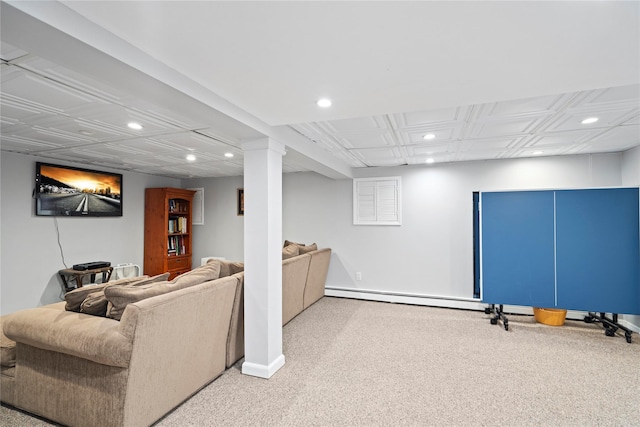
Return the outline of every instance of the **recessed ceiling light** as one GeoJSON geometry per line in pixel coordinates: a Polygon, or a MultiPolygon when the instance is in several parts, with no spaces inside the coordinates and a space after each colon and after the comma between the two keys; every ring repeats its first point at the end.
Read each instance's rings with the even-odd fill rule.
{"type": "Polygon", "coordinates": [[[186,155],[186,160],[190,161],[194,161],[196,160],[196,156],[193,154],[190,154],[186,155]]]}
{"type": "Polygon", "coordinates": [[[536,155],[540,155],[544,153],[544,151],[535,151],[531,154],[536,155]]]}
{"type": "Polygon", "coordinates": [[[234,157],[234,154],[230,152],[228,152],[224,154],[225,157],[230,158],[234,157]]]}
{"type": "Polygon", "coordinates": [[[596,117],[591,117],[589,118],[583,119],[581,123],[584,124],[589,124],[597,122],[599,119],[596,117]]]}
{"type": "Polygon", "coordinates": [[[326,108],[330,107],[332,105],[332,101],[330,99],[326,98],[322,98],[317,101],[317,104],[319,107],[326,108]]]}
{"type": "Polygon", "coordinates": [[[424,140],[431,140],[435,138],[436,137],[435,134],[431,133],[427,133],[429,134],[425,134],[423,137],[424,140]]]}
{"type": "Polygon", "coordinates": [[[131,129],[135,130],[139,130],[143,129],[143,126],[141,124],[134,122],[130,122],[126,125],[131,129]]]}
{"type": "Polygon", "coordinates": [[[435,162],[436,161],[432,158],[428,158],[427,160],[426,158],[426,163],[429,164],[431,164],[435,162]]]}

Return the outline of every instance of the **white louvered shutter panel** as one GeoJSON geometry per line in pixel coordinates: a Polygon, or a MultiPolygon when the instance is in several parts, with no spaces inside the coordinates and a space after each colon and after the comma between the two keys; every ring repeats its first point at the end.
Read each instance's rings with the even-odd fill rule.
{"type": "Polygon", "coordinates": [[[357,204],[356,215],[357,222],[365,222],[376,221],[376,183],[372,181],[360,181],[355,184],[357,190],[355,195],[357,204]]]}
{"type": "Polygon", "coordinates": [[[398,215],[397,192],[397,181],[393,180],[377,181],[376,195],[377,203],[377,216],[376,220],[380,222],[396,222],[399,220],[398,215]]]}
{"type": "Polygon", "coordinates": [[[354,217],[353,222],[357,225],[401,225],[400,177],[387,177],[383,178],[366,178],[354,179],[354,217]]]}

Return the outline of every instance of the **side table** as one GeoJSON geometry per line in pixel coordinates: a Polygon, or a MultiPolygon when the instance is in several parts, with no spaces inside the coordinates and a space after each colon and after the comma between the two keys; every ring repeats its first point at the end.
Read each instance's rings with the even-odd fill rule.
{"type": "Polygon", "coordinates": [[[65,292],[67,292],[83,286],[83,281],[85,277],[90,276],[90,283],[94,282],[96,274],[102,274],[102,283],[108,282],[111,276],[113,270],[112,266],[86,270],[63,269],[58,272],[62,282],[65,292]],[[75,282],[75,288],[70,286],[71,282],[75,282]]]}

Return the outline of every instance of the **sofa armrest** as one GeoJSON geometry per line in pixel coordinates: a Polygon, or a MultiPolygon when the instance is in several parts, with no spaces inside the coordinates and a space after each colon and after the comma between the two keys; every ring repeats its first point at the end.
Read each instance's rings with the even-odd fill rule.
{"type": "Polygon", "coordinates": [[[304,295],[304,310],[324,296],[326,280],[331,256],[331,248],[325,248],[308,253],[311,257],[304,295]]]}
{"type": "Polygon", "coordinates": [[[244,272],[240,272],[229,276],[237,279],[236,293],[234,299],[234,303],[231,315],[229,334],[227,341],[226,368],[230,368],[235,363],[244,356],[244,272]]]}
{"type": "Polygon", "coordinates": [[[226,346],[237,283],[236,277],[224,277],[130,304],[125,310],[122,320],[126,317],[137,317],[137,323],[126,391],[124,426],[138,426],[149,425],[225,371],[226,346]]]}
{"type": "Polygon", "coordinates": [[[64,311],[64,302],[41,307],[19,311],[8,315],[3,318],[3,327],[5,335],[19,344],[23,343],[38,348],[70,355],[106,365],[120,367],[128,367],[132,348],[132,340],[119,332],[119,321],[76,312],[64,311]]]}
{"type": "Polygon", "coordinates": [[[311,257],[308,253],[301,255],[286,259],[282,261],[282,326],[286,324],[304,310],[304,302],[305,286],[307,279],[311,257]]]}

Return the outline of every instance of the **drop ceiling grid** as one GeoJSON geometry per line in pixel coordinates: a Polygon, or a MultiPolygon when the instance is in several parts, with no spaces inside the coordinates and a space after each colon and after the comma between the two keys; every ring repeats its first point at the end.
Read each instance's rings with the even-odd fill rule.
{"type": "MultiPolygon", "coordinates": [[[[61,88],[70,87],[75,88],[92,97],[97,101],[101,101],[116,111],[125,110],[132,119],[137,119],[143,123],[151,123],[158,125],[162,123],[185,129],[192,129],[204,126],[169,109],[159,107],[140,99],[136,98],[125,92],[118,90],[95,79],[85,76],[41,58],[30,56],[26,59],[20,58],[20,70],[25,74],[27,69],[35,75],[57,85],[61,88]]],[[[86,108],[82,107],[78,109],[77,116],[89,115],[91,117],[91,105],[86,108]]],[[[124,119],[119,125],[123,125],[128,120],[124,119]]],[[[75,111],[68,111],[72,116],[75,111]]],[[[95,114],[102,114],[96,110],[95,114]]]]}
{"type": "MultiPolygon", "coordinates": [[[[104,86],[99,91],[100,84],[94,80],[88,79],[40,58],[32,58],[21,65],[30,67],[31,72],[19,67],[6,67],[7,71],[3,73],[3,85],[14,80],[33,80],[56,90],[61,93],[81,94],[84,102],[74,105],[54,105],[60,101],[56,99],[41,100],[36,104],[38,112],[41,114],[47,111],[76,118],[78,122],[87,128],[118,131],[124,128],[128,121],[135,120],[144,124],[144,129],[137,134],[148,134],[160,132],[169,129],[190,129],[204,126],[168,110],[155,107],[143,101],[136,101],[128,95],[119,93],[115,89],[104,86]],[[127,102],[148,108],[144,111],[139,108],[126,107],[127,102]],[[69,77],[77,75],[77,79],[69,77]],[[81,90],[69,89],[73,87],[81,90]]],[[[17,102],[28,105],[34,102],[15,97],[17,102]]],[[[8,90],[24,91],[24,88],[13,88],[9,85],[8,90]]],[[[13,96],[3,88],[3,97],[13,96]]]]}
{"type": "Polygon", "coordinates": [[[335,136],[329,134],[322,130],[318,122],[308,123],[292,125],[291,127],[299,133],[318,145],[321,148],[342,160],[346,161],[351,167],[363,167],[367,165],[359,157],[349,151],[337,140],[335,136]]]}
{"type": "Polygon", "coordinates": [[[606,107],[607,105],[618,106],[626,105],[632,107],[637,106],[640,99],[640,85],[629,85],[631,86],[626,86],[593,90],[585,93],[586,97],[582,102],[582,107],[586,109],[595,109],[599,110],[606,107]]]}
{"type": "Polygon", "coordinates": [[[35,153],[52,150],[59,146],[50,142],[45,142],[23,137],[12,135],[2,135],[0,142],[3,151],[10,151],[20,153],[37,154],[35,153]]]}
{"type": "Polygon", "coordinates": [[[640,136],[640,126],[635,125],[633,126],[621,126],[610,129],[603,132],[596,138],[591,139],[585,142],[593,147],[594,146],[599,146],[604,145],[615,150],[622,151],[629,149],[636,145],[640,136]]]}
{"type": "Polygon", "coordinates": [[[75,88],[80,91],[108,103],[125,104],[121,101],[126,97],[126,93],[103,84],[101,82],[62,66],[41,58],[28,54],[15,60],[11,61],[11,65],[21,72],[36,76],[54,82],[59,86],[75,88]]]}
{"type": "Polygon", "coordinates": [[[14,67],[4,68],[2,77],[3,81],[2,86],[2,92],[3,96],[11,95],[16,99],[21,100],[24,104],[32,105],[44,110],[59,114],[68,114],[69,109],[76,108],[92,102],[97,102],[97,99],[76,89],[60,85],[50,80],[45,79],[39,76],[25,72],[14,67]]]}
{"type": "Polygon", "coordinates": [[[2,141],[12,141],[16,142],[23,141],[29,141],[41,145],[46,150],[64,149],[66,148],[87,145],[87,140],[79,135],[70,136],[63,132],[46,128],[37,127],[13,126],[12,132],[5,132],[3,128],[2,141]]]}
{"type": "Polygon", "coordinates": [[[426,111],[410,112],[391,114],[392,118],[399,128],[410,129],[417,129],[428,130],[434,127],[445,126],[463,121],[469,107],[458,107],[456,108],[451,108],[426,111]]]}
{"type": "MultiPolygon", "coordinates": [[[[1,112],[2,150],[44,155],[66,160],[111,165],[116,168],[140,167],[147,173],[161,174],[170,167],[173,176],[181,175],[235,173],[242,170],[241,140],[253,134],[235,123],[227,123],[221,115],[208,115],[190,107],[175,112],[170,105],[156,105],[62,66],[29,54],[2,42],[2,57],[12,63],[2,63],[1,112]],[[144,126],[143,131],[133,131],[123,126],[131,119],[138,119],[144,126]],[[196,163],[187,163],[184,157],[190,151],[198,156],[196,163]],[[228,150],[236,155],[231,162],[223,156],[228,150]],[[82,130],[92,132],[88,135],[80,134],[82,130]]],[[[429,157],[441,162],[532,156],[534,151],[544,151],[544,155],[568,154],[624,150],[640,144],[640,85],[627,86],[422,111],[402,112],[292,125],[297,131],[352,167],[387,166],[422,163],[429,157]],[[588,115],[598,115],[600,121],[586,127],[579,122],[588,115]],[[437,137],[429,142],[422,139],[425,133],[432,133],[437,137]]],[[[282,170],[295,171],[305,170],[287,161],[285,156],[282,170]]]]}
{"type": "Polygon", "coordinates": [[[455,141],[460,139],[463,125],[461,123],[446,127],[441,127],[437,129],[431,128],[425,128],[417,130],[413,129],[409,130],[405,129],[398,129],[398,136],[400,139],[403,146],[423,145],[431,143],[423,138],[426,133],[432,133],[435,137],[432,141],[438,141],[441,143],[445,141],[455,141]]]}
{"type": "Polygon", "coordinates": [[[196,155],[200,153],[213,153],[222,157],[227,152],[233,152],[234,154],[240,154],[242,150],[239,150],[235,147],[208,136],[203,135],[193,132],[182,132],[180,133],[170,134],[153,137],[152,140],[167,143],[180,149],[192,152],[196,155]]]}

